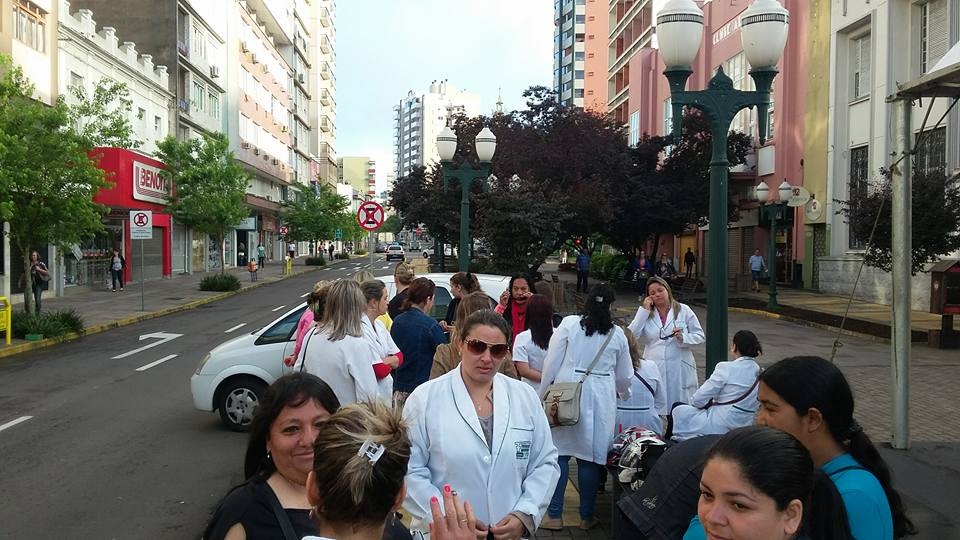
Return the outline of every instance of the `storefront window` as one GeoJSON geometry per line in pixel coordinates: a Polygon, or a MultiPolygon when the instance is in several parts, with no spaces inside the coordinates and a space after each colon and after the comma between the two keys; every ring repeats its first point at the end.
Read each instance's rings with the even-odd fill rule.
{"type": "Polygon", "coordinates": [[[100,283],[105,283],[109,277],[109,261],[114,247],[122,248],[122,219],[112,217],[105,225],[105,231],[94,238],[80,245],[75,246],[64,253],[64,280],[66,286],[87,285],[98,287],[100,283]]]}

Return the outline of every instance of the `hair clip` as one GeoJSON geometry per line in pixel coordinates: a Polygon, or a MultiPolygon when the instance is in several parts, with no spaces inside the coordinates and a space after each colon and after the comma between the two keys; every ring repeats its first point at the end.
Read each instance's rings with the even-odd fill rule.
{"type": "Polygon", "coordinates": [[[386,450],[384,445],[374,442],[368,439],[361,446],[358,452],[358,455],[363,456],[370,460],[372,465],[376,464],[378,460],[382,457],[386,450]]]}

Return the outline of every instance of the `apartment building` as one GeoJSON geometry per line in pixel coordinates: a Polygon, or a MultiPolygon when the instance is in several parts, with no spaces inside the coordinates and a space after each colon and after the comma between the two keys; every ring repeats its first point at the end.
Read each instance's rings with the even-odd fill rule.
{"type": "Polygon", "coordinates": [[[376,161],[369,156],[351,157],[346,156],[338,159],[338,184],[348,184],[362,197],[369,199],[373,199],[377,197],[376,188],[376,161]]]}
{"type": "Polygon", "coordinates": [[[394,173],[396,177],[406,176],[413,167],[439,162],[439,154],[436,148],[436,138],[452,116],[462,114],[471,117],[480,114],[480,99],[479,95],[457,88],[446,80],[431,82],[428,93],[418,94],[411,90],[399,104],[394,106],[394,173]]]}
{"type": "MultiPolygon", "coordinates": [[[[608,35],[607,72],[607,109],[616,121],[622,124],[627,124],[630,113],[630,93],[640,90],[637,86],[638,70],[637,61],[656,47],[655,28],[656,16],[667,0],[609,0],[607,13],[608,35]]],[[[635,142],[637,132],[631,123],[631,142],[635,142]]],[[[731,4],[736,4],[736,0],[732,0],[731,4]]]]}
{"type": "Polygon", "coordinates": [[[313,0],[312,21],[311,28],[315,35],[310,45],[312,67],[311,72],[311,85],[314,90],[313,97],[310,101],[310,124],[312,128],[309,148],[312,156],[310,179],[333,184],[337,177],[336,136],[336,34],[335,14],[336,6],[335,0],[313,0]]]}
{"type": "Polygon", "coordinates": [[[607,109],[607,4],[602,0],[554,0],[554,87],[561,102],[567,105],[588,108],[602,113],[607,109]]]}

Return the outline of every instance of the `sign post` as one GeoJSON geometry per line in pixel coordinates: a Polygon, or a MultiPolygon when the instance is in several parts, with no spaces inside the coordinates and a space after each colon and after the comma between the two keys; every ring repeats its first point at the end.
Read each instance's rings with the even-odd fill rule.
{"type": "Polygon", "coordinates": [[[383,207],[378,203],[369,199],[360,204],[357,215],[358,224],[365,230],[369,231],[369,244],[370,262],[371,272],[373,267],[375,256],[374,231],[381,227],[385,220],[385,213],[383,207]]]}
{"type": "Polygon", "coordinates": [[[141,302],[141,311],[145,311],[144,288],[144,276],[143,272],[144,260],[144,254],[143,241],[152,239],[152,211],[146,210],[131,210],[129,218],[130,224],[131,240],[139,240],[140,248],[140,258],[139,262],[141,302]]]}

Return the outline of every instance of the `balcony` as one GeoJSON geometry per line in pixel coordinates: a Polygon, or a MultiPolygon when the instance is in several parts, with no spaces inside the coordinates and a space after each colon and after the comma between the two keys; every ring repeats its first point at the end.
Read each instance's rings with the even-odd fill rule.
{"type": "Polygon", "coordinates": [[[329,90],[323,89],[320,93],[319,99],[320,103],[326,106],[329,106],[331,102],[329,90]]]}
{"type": "Polygon", "coordinates": [[[332,128],[331,124],[327,117],[324,117],[319,120],[319,127],[321,131],[326,132],[330,132],[332,128]]]}
{"type": "Polygon", "coordinates": [[[332,51],[331,50],[330,41],[328,37],[324,35],[325,36],[320,36],[320,48],[323,53],[328,54],[332,51]]]}
{"type": "Polygon", "coordinates": [[[190,50],[188,42],[184,40],[178,39],[177,42],[177,47],[178,53],[189,58],[190,50]]]}
{"type": "Polygon", "coordinates": [[[326,7],[321,7],[319,11],[319,19],[321,26],[325,27],[329,27],[331,25],[330,10],[326,7]]]}
{"type": "Polygon", "coordinates": [[[190,105],[188,100],[184,99],[178,99],[177,102],[178,108],[181,112],[188,113],[190,112],[190,105]]]}
{"type": "Polygon", "coordinates": [[[331,69],[329,63],[323,62],[320,67],[320,75],[322,79],[327,80],[331,79],[331,69]]]}

